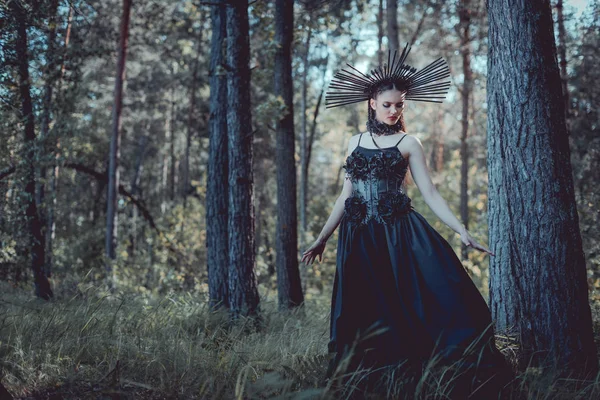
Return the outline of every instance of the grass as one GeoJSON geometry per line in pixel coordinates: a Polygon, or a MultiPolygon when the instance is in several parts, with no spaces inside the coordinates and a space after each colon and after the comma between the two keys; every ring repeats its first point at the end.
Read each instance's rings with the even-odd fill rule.
{"type": "MultiPolygon", "coordinates": [[[[433,359],[422,375],[414,375],[401,368],[388,369],[378,375],[380,379],[376,389],[369,387],[363,392],[366,377],[375,371],[369,370],[345,374],[343,363],[333,380],[323,381],[329,363],[326,351],[329,335],[328,309],[309,301],[303,312],[279,313],[273,301],[261,300],[263,322],[261,330],[249,329],[248,319],[231,326],[223,313],[208,313],[205,300],[189,295],[170,295],[158,300],[123,294],[109,295],[90,285],[76,296],[46,303],[32,298],[31,294],[0,282],[0,378],[5,387],[17,398],[66,398],[70,399],[115,398],[150,399],[174,398],[197,399],[260,399],[405,398],[449,398],[460,372],[451,366],[436,367],[433,359]]],[[[600,398],[600,380],[580,382],[559,377],[531,368],[517,375],[506,391],[506,399],[555,399],[600,398]]],[[[505,344],[507,354],[515,349],[505,344]]]]}

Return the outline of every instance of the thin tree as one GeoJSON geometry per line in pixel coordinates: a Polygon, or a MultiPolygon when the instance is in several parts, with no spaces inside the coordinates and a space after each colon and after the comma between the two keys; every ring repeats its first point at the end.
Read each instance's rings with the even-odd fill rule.
{"type": "MultiPolygon", "coordinates": [[[[46,202],[46,270],[51,272],[53,268],[54,256],[54,243],[56,228],[55,215],[57,208],[57,195],[59,175],[60,171],[59,164],[59,157],[60,143],[59,138],[56,132],[59,125],[59,120],[62,113],[57,111],[52,131],[49,133],[50,139],[50,153],[54,155],[52,166],[49,176],[48,194],[46,202]]],[[[74,11],[74,6],[70,3],[66,27],[65,29],[59,76],[57,80],[56,94],[60,96],[66,70],[67,50],[68,50],[71,36],[74,11]]]]}
{"type": "Polygon", "coordinates": [[[29,70],[27,25],[28,17],[20,2],[13,1],[8,3],[16,25],[16,34],[15,49],[19,80],[19,90],[21,102],[21,115],[24,127],[23,158],[25,189],[23,197],[26,205],[24,219],[26,220],[29,252],[29,263],[32,269],[34,279],[35,295],[49,301],[53,294],[44,266],[45,260],[45,245],[42,227],[35,199],[36,185],[35,181],[36,173],[35,129],[29,70]]]}
{"type": "MultiPolygon", "coordinates": [[[[40,133],[42,145],[39,148],[38,160],[43,159],[46,155],[44,150],[49,134],[50,128],[51,110],[53,98],[53,90],[57,75],[55,71],[56,67],[56,61],[55,47],[57,19],[58,0],[52,0],[49,5],[49,28],[46,54],[47,64],[44,72],[45,76],[44,92],[40,133]]],[[[39,175],[40,179],[36,193],[36,200],[40,215],[40,222],[43,227],[45,254],[46,259],[44,263],[46,276],[51,277],[51,262],[52,258],[50,253],[51,243],[51,232],[49,228],[48,215],[50,207],[46,198],[46,188],[45,184],[47,177],[47,168],[43,164],[39,170],[39,175]]]]}
{"type": "Polygon", "coordinates": [[[204,8],[200,10],[200,20],[203,22],[198,34],[196,56],[193,64],[189,97],[190,99],[190,103],[188,113],[187,129],[184,156],[181,189],[185,209],[187,206],[187,198],[190,192],[191,185],[190,170],[190,157],[193,135],[196,130],[195,126],[196,122],[195,114],[196,110],[196,95],[199,71],[201,50],[203,45],[204,24],[205,14],[204,8]]]}
{"type": "Polygon", "coordinates": [[[282,100],[284,108],[276,123],[277,146],[276,150],[277,190],[277,254],[276,259],[277,271],[278,300],[280,309],[289,309],[302,305],[304,300],[298,265],[296,177],[295,156],[295,144],[292,71],[291,58],[291,51],[293,39],[293,0],[277,0],[275,4],[275,38],[276,46],[274,74],[275,78],[274,87],[276,96],[282,100]]]}
{"type": "Polygon", "coordinates": [[[378,48],[377,52],[378,64],[376,65],[383,65],[383,46],[384,28],[383,21],[384,17],[384,13],[383,0],[379,0],[378,9],[377,28],[378,26],[378,48]]]}
{"type": "Polygon", "coordinates": [[[488,110],[489,237],[490,245],[496,256],[490,259],[490,306],[499,332],[515,328],[520,342],[520,367],[554,362],[563,371],[596,373],[598,366],[594,341],[586,275],[586,268],[576,207],[560,77],[557,61],[551,10],[549,0],[511,3],[509,8],[504,1],[490,0],[487,4],[489,19],[489,43],[487,96],[488,110]]]}
{"type": "Polygon", "coordinates": [[[227,105],[227,85],[225,64],[226,36],[226,12],[223,0],[216,0],[217,5],[211,7],[211,21],[212,29],[210,61],[210,75],[209,79],[210,89],[209,149],[209,155],[207,171],[206,217],[207,237],[206,241],[207,251],[207,262],[210,308],[218,307],[229,308],[228,281],[228,259],[229,255],[228,236],[228,195],[228,160],[227,105]]]}
{"type": "MultiPolygon", "coordinates": [[[[170,107],[170,121],[168,125],[169,149],[169,179],[168,183],[169,187],[169,201],[174,202],[176,198],[177,174],[177,164],[178,162],[175,149],[176,141],[176,113],[175,90],[175,83],[171,84],[170,107]]],[[[165,117],[169,119],[169,116],[165,117]]]]}
{"type": "Polygon", "coordinates": [[[259,300],[255,275],[253,185],[253,134],[250,107],[250,76],[249,61],[250,60],[248,6],[246,2],[234,2],[227,5],[227,116],[229,181],[229,207],[228,211],[229,249],[229,270],[228,283],[231,317],[235,319],[240,316],[253,316],[258,314],[259,300]]]}
{"type": "MultiPolygon", "coordinates": [[[[306,161],[308,134],[307,128],[308,118],[307,114],[308,108],[308,72],[310,64],[309,53],[310,55],[310,43],[312,35],[312,24],[308,20],[308,30],[305,43],[305,50],[303,56],[302,90],[301,101],[301,118],[300,159],[301,170],[300,171],[299,205],[300,213],[300,251],[305,248],[307,241],[307,199],[308,179],[307,172],[303,167],[306,161]]],[[[307,266],[304,264],[301,271],[301,278],[304,292],[306,281],[307,271],[307,266]]]]}
{"type": "MultiPolygon", "coordinates": [[[[469,224],[468,193],[469,150],[468,145],[469,126],[470,124],[469,118],[470,100],[473,88],[473,75],[471,67],[471,17],[470,0],[461,0],[458,8],[459,18],[460,50],[462,58],[462,67],[464,79],[461,92],[462,108],[460,148],[461,168],[460,191],[460,207],[461,221],[468,230],[469,224]]],[[[461,255],[463,260],[468,260],[468,248],[463,243],[461,246],[461,255]]]]}
{"type": "Polygon", "coordinates": [[[388,44],[388,48],[393,51],[395,50],[399,50],[399,38],[397,18],[397,0],[387,0],[386,3],[387,32],[388,44]]]}
{"type": "Polygon", "coordinates": [[[107,221],[105,243],[105,249],[107,260],[107,272],[110,285],[111,284],[112,263],[116,259],[117,221],[117,195],[120,182],[119,169],[121,130],[123,93],[123,86],[125,78],[125,67],[129,29],[130,13],[132,0],[123,0],[123,9],[120,30],[120,37],[114,93],[114,101],[112,115],[112,125],[108,169],[107,202],[107,221]]]}

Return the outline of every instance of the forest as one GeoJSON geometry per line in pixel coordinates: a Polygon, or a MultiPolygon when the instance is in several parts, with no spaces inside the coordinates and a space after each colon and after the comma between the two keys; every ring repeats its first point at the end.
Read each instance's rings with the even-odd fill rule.
{"type": "MultiPolygon", "coordinates": [[[[317,240],[344,185],[344,165],[350,138],[366,130],[366,104],[326,109],[326,94],[334,74],[349,63],[365,74],[385,62],[389,52],[411,46],[408,62],[418,68],[440,57],[449,65],[451,88],[443,103],[405,103],[406,132],[422,142],[433,184],[470,233],[496,253],[493,257],[473,250],[429,208],[409,172],[405,180],[413,206],[447,239],[489,306],[495,326],[497,347],[510,363],[516,377],[497,394],[511,399],[600,398],[600,193],[594,184],[600,184],[600,3],[592,0],[441,0],[1,0],[0,9],[0,399],[167,398],[221,399],[452,398],[457,370],[434,365],[417,377],[389,375],[376,387],[360,393],[361,372],[336,371],[335,379],[324,380],[329,360],[327,348],[338,239],[337,230],[329,238],[321,260],[301,263],[302,253],[317,240]]],[[[475,393],[471,398],[494,398],[475,393]]]]}

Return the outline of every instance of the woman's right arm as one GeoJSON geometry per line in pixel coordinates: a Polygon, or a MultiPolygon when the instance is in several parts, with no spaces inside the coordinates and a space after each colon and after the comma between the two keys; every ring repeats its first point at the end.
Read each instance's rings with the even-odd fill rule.
{"type": "Polygon", "coordinates": [[[317,239],[317,240],[322,242],[326,242],[333,233],[338,226],[340,222],[344,212],[345,202],[347,198],[351,195],[352,189],[352,183],[349,177],[345,177],[343,186],[341,194],[338,197],[335,203],[331,213],[329,217],[317,239]]]}
{"type": "MultiPolygon", "coordinates": [[[[305,262],[309,265],[319,255],[319,261],[322,261],[322,255],[326,242],[333,233],[339,224],[344,213],[345,201],[352,193],[352,183],[348,175],[345,175],[344,182],[342,190],[335,203],[331,213],[328,219],[314,244],[307,249],[303,254],[301,262],[305,262]]],[[[356,139],[354,136],[350,141],[348,149],[348,156],[350,155],[356,146],[356,139]]]]}

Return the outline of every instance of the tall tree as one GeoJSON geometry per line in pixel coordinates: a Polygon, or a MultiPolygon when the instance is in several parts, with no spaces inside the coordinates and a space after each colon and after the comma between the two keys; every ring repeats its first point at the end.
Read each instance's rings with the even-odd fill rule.
{"type": "MultiPolygon", "coordinates": [[[[114,99],[112,117],[112,125],[108,169],[107,202],[107,221],[105,243],[105,248],[107,260],[108,274],[112,272],[112,262],[116,257],[117,223],[117,193],[120,182],[119,169],[122,112],[123,90],[123,86],[125,78],[125,68],[129,30],[130,13],[132,0],[123,0],[123,6],[120,30],[120,38],[118,52],[117,68],[114,91],[114,99]]],[[[108,276],[109,281],[112,278],[108,276]]]]}
{"type": "Polygon", "coordinates": [[[227,5],[227,108],[229,205],[228,225],[229,235],[229,270],[228,283],[231,317],[257,315],[259,306],[259,299],[255,275],[253,185],[253,134],[250,106],[250,75],[249,62],[250,58],[249,37],[248,4],[244,2],[234,2],[227,5]]]}
{"type": "Polygon", "coordinates": [[[225,68],[226,32],[226,13],[224,0],[216,0],[221,5],[214,5],[211,9],[211,20],[212,28],[209,84],[210,88],[209,150],[206,203],[206,222],[207,236],[206,240],[209,293],[209,301],[211,308],[220,307],[229,308],[228,283],[228,258],[229,254],[228,237],[228,196],[224,195],[228,192],[228,144],[227,121],[227,84],[225,68]]]}
{"type": "Polygon", "coordinates": [[[169,179],[168,183],[169,187],[169,199],[171,202],[175,201],[176,196],[177,176],[177,158],[175,149],[176,139],[176,113],[175,90],[175,85],[171,85],[170,106],[170,121],[168,125],[169,126],[167,134],[169,138],[169,179]]]}
{"type": "Polygon", "coordinates": [[[199,71],[200,67],[200,57],[203,44],[204,25],[205,15],[204,9],[201,9],[200,16],[201,24],[197,39],[197,45],[196,56],[193,64],[189,97],[189,103],[187,129],[184,155],[181,187],[182,189],[182,195],[184,203],[184,207],[187,207],[187,197],[190,192],[191,183],[190,176],[190,157],[193,135],[196,131],[195,127],[196,121],[195,115],[196,111],[196,95],[199,71]]]}
{"type": "MultiPolygon", "coordinates": [[[[312,24],[308,23],[308,30],[305,43],[305,50],[303,56],[302,91],[301,100],[301,118],[300,159],[300,186],[299,191],[300,229],[301,233],[300,240],[300,250],[304,249],[307,241],[307,206],[308,174],[304,167],[307,154],[307,145],[308,133],[307,128],[308,118],[307,114],[308,108],[308,72],[310,64],[309,56],[310,52],[310,45],[312,34],[312,24]]],[[[306,265],[303,266],[301,277],[302,283],[305,284],[306,279],[306,265]]]]}
{"type": "MultiPolygon", "coordinates": [[[[42,110],[41,127],[40,133],[42,145],[39,149],[38,159],[42,160],[45,156],[45,145],[49,138],[51,109],[53,97],[53,88],[58,76],[55,71],[56,63],[55,45],[57,25],[57,18],[58,0],[52,0],[49,5],[48,41],[46,54],[47,64],[45,70],[44,94],[42,110]]],[[[45,184],[47,177],[47,169],[43,164],[39,171],[40,182],[38,182],[38,188],[36,192],[36,200],[40,215],[40,222],[43,226],[45,253],[45,273],[49,278],[51,275],[51,258],[49,247],[51,248],[51,230],[49,229],[48,218],[49,206],[46,196],[46,189],[45,184]]]]}
{"type": "Polygon", "coordinates": [[[279,308],[284,309],[294,308],[301,305],[304,300],[298,265],[296,176],[295,157],[295,145],[293,95],[294,87],[292,77],[291,51],[293,39],[293,0],[277,0],[275,4],[275,37],[276,47],[274,72],[275,78],[274,87],[276,96],[281,98],[284,106],[282,114],[278,117],[276,125],[277,142],[276,151],[277,186],[277,277],[279,308]]]}
{"type": "Polygon", "coordinates": [[[521,347],[520,366],[539,365],[552,360],[564,371],[596,373],[598,367],[588,295],[585,262],[575,201],[567,131],[549,0],[516,3],[503,0],[490,0],[487,4],[489,19],[489,45],[487,96],[488,104],[488,137],[489,213],[490,245],[496,256],[490,259],[490,306],[499,331],[506,331],[516,326],[521,347]]]}
{"type": "Polygon", "coordinates": [[[384,25],[383,26],[384,13],[383,0],[379,0],[378,9],[377,25],[378,29],[378,49],[377,51],[378,65],[383,65],[383,47],[384,25]]]}
{"type": "MultiPolygon", "coordinates": [[[[49,151],[54,157],[49,176],[48,195],[45,203],[46,207],[46,270],[51,272],[53,268],[54,258],[54,243],[56,228],[55,215],[57,207],[57,196],[59,173],[60,170],[58,161],[59,157],[60,142],[55,132],[50,139],[49,151]]],[[[60,95],[66,70],[66,66],[67,52],[71,38],[74,8],[73,4],[70,4],[64,36],[62,53],[60,61],[60,65],[59,72],[56,84],[56,93],[60,95]]],[[[55,117],[55,124],[52,130],[56,132],[57,122],[55,117]]],[[[52,100],[52,94],[48,97],[52,100]]],[[[56,113],[58,117],[62,113],[56,113]]]]}
{"type": "Polygon", "coordinates": [[[387,0],[386,3],[387,32],[388,44],[388,49],[393,50],[399,50],[399,36],[397,18],[397,0],[387,0]]]}
{"type": "Polygon", "coordinates": [[[570,105],[568,87],[567,61],[566,58],[566,32],[564,24],[564,9],[562,0],[557,0],[556,4],[558,35],[558,51],[560,71],[563,96],[564,96],[566,117],[567,117],[567,122],[570,115],[570,105]]]}
{"type": "MultiPolygon", "coordinates": [[[[462,104],[462,113],[461,124],[462,126],[460,144],[461,169],[460,196],[460,207],[461,221],[468,230],[469,224],[468,190],[469,153],[468,142],[470,119],[469,107],[471,94],[473,89],[473,76],[471,66],[471,17],[470,0],[459,0],[459,8],[458,6],[459,20],[460,50],[462,58],[463,84],[461,92],[462,104]]],[[[468,248],[462,243],[461,250],[462,259],[468,259],[468,248]]]]}
{"type": "Polygon", "coordinates": [[[8,2],[16,27],[15,53],[19,79],[19,90],[21,102],[21,113],[24,129],[23,152],[23,162],[25,187],[23,197],[26,205],[24,218],[26,221],[29,252],[29,262],[33,273],[36,296],[46,300],[50,299],[53,294],[44,266],[45,260],[45,246],[42,223],[39,216],[39,211],[36,204],[36,185],[35,181],[36,173],[36,158],[35,143],[36,139],[29,70],[27,23],[27,13],[20,2],[8,2]]]}

